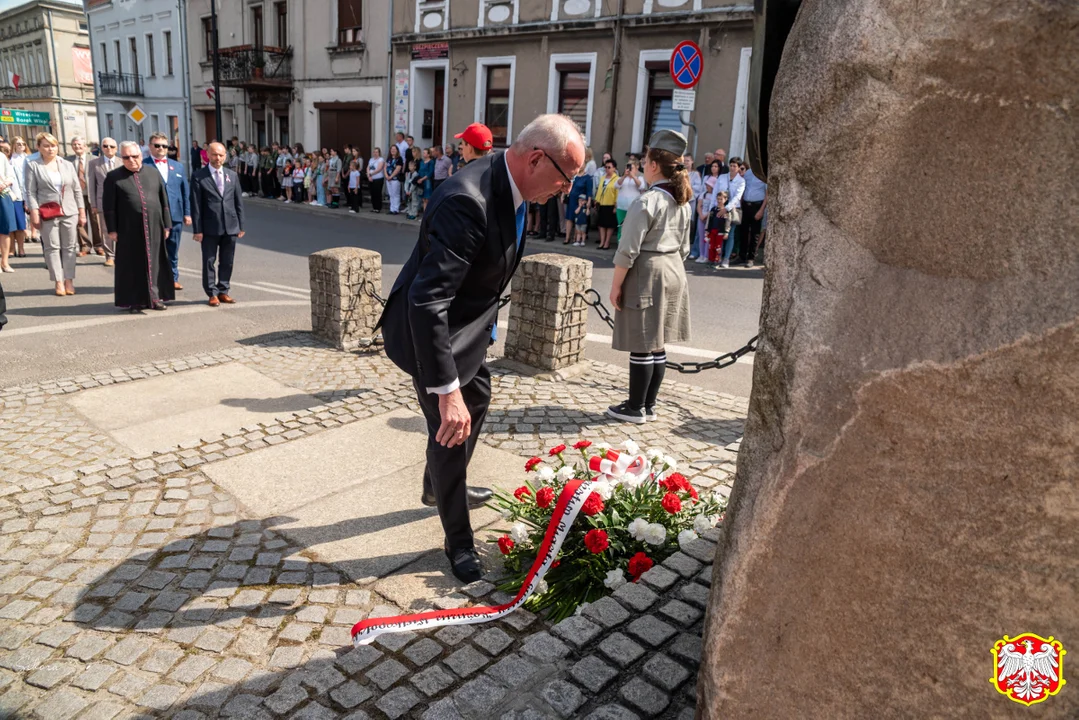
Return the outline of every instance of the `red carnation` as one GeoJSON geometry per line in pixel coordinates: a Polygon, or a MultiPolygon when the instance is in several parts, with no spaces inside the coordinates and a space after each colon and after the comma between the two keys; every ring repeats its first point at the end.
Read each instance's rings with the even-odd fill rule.
{"type": "Polygon", "coordinates": [[[667,492],[664,496],[661,502],[662,507],[669,513],[676,514],[682,510],[681,501],[677,495],[673,492],[667,492]]]}
{"type": "Polygon", "coordinates": [[[515,545],[514,541],[507,535],[503,535],[498,539],[497,543],[502,554],[507,555],[512,551],[515,545]]]}
{"type": "Polygon", "coordinates": [[[588,497],[582,506],[582,512],[587,516],[593,516],[604,510],[604,504],[602,498],[598,493],[592,492],[588,497]]]}
{"type": "Polygon", "coordinates": [[[566,444],[560,444],[553,448],[549,452],[549,456],[556,456],[562,454],[566,449],[566,444]]]}
{"type": "Polygon", "coordinates": [[[697,491],[690,485],[688,487],[688,491],[691,496],[696,503],[699,499],[699,495],[697,491]]]}
{"type": "Polygon", "coordinates": [[[591,446],[593,444],[589,441],[585,440],[581,440],[574,445],[574,449],[583,450],[591,446]]]}
{"type": "Polygon", "coordinates": [[[524,497],[532,494],[527,486],[521,486],[515,490],[513,494],[516,499],[524,503],[524,497]]]}
{"type": "Polygon", "coordinates": [[[551,570],[555,569],[556,568],[560,565],[560,560],[555,560],[551,566],[551,570]]]}
{"type": "Polygon", "coordinates": [[[607,533],[603,530],[599,529],[592,529],[585,534],[584,539],[584,543],[587,549],[593,553],[600,553],[607,549],[609,545],[607,533]]]}
{"type": "Polygon", "coordinates": [[[642,552],[637,552],[629,561],[627,569],[633,582],[637,582],[642,574],[653,567],[653,561],[642,552]]]}
{"type": "Polygon", "coordinates": [[[536,503],[541,508],[547,508],[555,498],[554,490],[550,487],[544,486],[537,491],[536,496],[536,503]]]}
{"type": "Polygon", "coordinates": [[[536,466],[542,463],[542,459],[538,457],[532,457],[526,462],[525,467],[526,472],[530,472],[534,470],[536,466]]]}
{"type": "Polygon", "coordinates": [[[690,492],[691,487],[687,479],[679,473],[672,473],[659,483],[661,487],[669,491],[681,491],[690,492]]]}

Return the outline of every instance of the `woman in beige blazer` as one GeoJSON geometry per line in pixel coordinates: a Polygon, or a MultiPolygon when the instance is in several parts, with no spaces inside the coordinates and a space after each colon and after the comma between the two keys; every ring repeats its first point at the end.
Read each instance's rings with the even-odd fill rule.
{"type": "Polygon", "coordinates": [[[26,168],[26,200],[31,212],[31,225],[40,229],[45,259],[58,296],[75,295],[74,282],[78,249],[77,227],[86,225],[84,200],[75,168],[70,162],[57,156],[59,145],[57,140],[52,134],[41,132],[36,137],[36,143],[42,159],[38,162],[28,164],[26,168]],[[60,216],[43,220],[40,214],[40,206],[50,202],[59,202],[62,211],[60,216]]]}

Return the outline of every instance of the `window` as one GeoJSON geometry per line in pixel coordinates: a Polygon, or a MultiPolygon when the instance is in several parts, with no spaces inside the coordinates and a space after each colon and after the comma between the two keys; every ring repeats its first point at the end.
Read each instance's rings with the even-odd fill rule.
{"type": "Polygon", "coordinates": [[[116,63],[116,69],[117,73],[123,73],[123,67],[121,49],[121,44],[119,40],[114,40],[114,48],[116,63]]]}
{"type": "Polygon", "coordinates": [[[79,22],[78,25],[78,30],[81,32],[88,32],[88,24],[85,22],[79,22]]]}
{"type": "Polygon", "coordinates": [[[171,31],[165,30],[163,34],[165,48],[166,70],[166,74],[170,76],[173,75],[173,52],[171,31]]]}
{"type": "Polygon", "coordinates": [[[556,112],[570,117],[582,128],[586,127],[588,119],[588,100],[590,73],[590,66],[586,65],[558,66],[559,79],[558,98],[556,112]]]}
{"type": "Polygon", "coordinates": [[[253,43],[256,48],[262,48],[264,45],[264,36],[263,11],[261,6],[253,6],[251,9],[252,13],[253,43]]]}
{"type": "Polygon", "coordinates": [[[289,146],[291,143],[289,122],[289,118],[286,116],[280,116],[276,119],[278,120],[279,136],[279,142],[284,146],[289,146]]]}
{"type": "Polygon", "coordinates": [[[151,127],[152,133],[156,133],[160,131],[160,116],[156,113],[151,115],[151,127]]]}
{"type": "Polygon", "coordinates": [[[116,134],[115,129],[115,118],[113,113],[106,113],[106,134],[111,137],[115,137],[116,134]]]}
{"type": "Polygon", "coordinates": [[[681,132],[683,127],[680,117],[680,113],[672,109],[672,97],[675,86],[667,63],[646,63],[649,76],[644,138],[650,138],[657,130],[668,129],[681,132]]]}
{"type": "Polygon", "coordinates": [[[179,118],[175,115],[166,115],[167,128],[167,132],[169,136],[170,143],[178,148],[182,147],[179,138],[179,118]]]}
{"type": "Polygon", "coordinates": [[[139,65],[137,39],[133,37],[129,39],[129,46],[132,64],[132,72],[135,76],[139,74],[139,65]]]}
{"type": "Polygon", "coordinates": [[[288,46],[288,25],[287,2],[276,2],[275,7],[276,37],[276,42],[278,46],[284,48],[288,46]]]}
{"type": "Polygon", "coordinates": [[[354,45],[362,42],[362,0],[338,0],[338,45],[354,45]]]}
{"type": "Polygon", "coordinates": [[[212,54],[214,45],[213,38],[212,26],[210,17],[204,17],[201,21],[202,25],[203,41],[203,58],[210,59],[212,54]]]}
{"type": "Polygon", "coordinates": [[[147,34],[146,39],[148,58],[148,77],[156,77],[156,63],[154,42],[154,38],[152,34],[147,34]]]}
{"type": "Polygon", "coordinates": [[[105,43],[100,43],[100,54],[102,61],[102,66],[105,73],[108,73],[109,69],[108,64],[107,47],[105,43]]]}
{"type": "Polygon", "coordinates": [[[504,148],[507,144],[507,136],[509,120],[509,99],[511,80],[511,66],[487,66],[487,71],[484,116],[484,122],[492,132],[494,146],[504,148]]]}

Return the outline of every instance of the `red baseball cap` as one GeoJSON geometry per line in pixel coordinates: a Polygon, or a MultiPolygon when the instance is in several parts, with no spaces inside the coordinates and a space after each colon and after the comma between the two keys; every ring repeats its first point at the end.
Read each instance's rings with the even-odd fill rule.
{"type": "Polygon", "coordinates": [[[483,150],[490,150],[493,145],[493,137],[489,128],[483,124],[479,123],[472,123],[463,132],[455,135],[455,139],[462,139],[469,144],[478,149],[483,150]]]}

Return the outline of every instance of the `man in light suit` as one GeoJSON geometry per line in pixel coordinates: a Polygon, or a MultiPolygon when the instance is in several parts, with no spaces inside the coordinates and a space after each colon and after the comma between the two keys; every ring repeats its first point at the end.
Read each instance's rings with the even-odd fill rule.
{"type": "Polygon", "coordinates": [[[190,194],[190,208],[194,241],[201,243],[203,264],[202,269],[203,287],[209,298],[209,306],[216,307],[223,303],[231,304],[236,301],[228,294],[237,240],[244,237],[244,212],[238,175],[224,165],[227,151],[222,143],[214,142],[208,147],[209,165],[192,174],[190,194]]]}
{"type": "MultiPolygon", "coordinates": [[[[82,193],[84,198],[88,197],[88,176],[89,166],[94,157],[88,150],[84,139],[80,136],[74,136],[70,143],[74,154],[67,156],[67,160],[74,165],[78,176],[82,193]]],[[[85,257],[91,250],[102,256],[106,255],[104,248],[104,236],[99,233],[96,225],[90,222],[90,230],[84,225],[78,225],[79,251],[78,256],[85,257]]]]}
{"type": "Polygon", "coordinates": [[[466,487],[467,468],[491,399],[491,382],[484,358],[494,336],[500,298],[520,262],[524,248],[525,218],[529,202],[544,203],[558,192],[569,191],[574,176],[584,164],[585,150],[582,135],[574,122],[562,115],[542,115],[525,127],[509,150],[474,160],[440,184],[431,197],[421,223],[418,245],[396,280],[380,321],[387,357],[411,377],[429,429],[421,503],[437,506],[446,537],[445,548],[454,576],[466,583],[480,579],[482,572],[474,546],[468,508],[480,505],[491,496],[490,490],[466,487]]]}
{"type": "Polygon", "coordinates": [[[164,133],[155,133],[149,138],[150,157],[145,159],[144,163],[153,164],[161,175],[168,195],[170,215],[174,222],[166,242],[166,249],[174,280],[174,289],[179,290],[183,289],[179,282],[178,255],[183,226],[192,224],[190,204],[190,191],[183,167],[180,163],[168,158],[169,139],[164,133]]]}
{"type": "Polygon", "coordinates": [[[89,202],[91,209],[91,216],[90,221],[93,227],[94,234],[102,238],[106,266],[114,267],[115,249],[115,243],[109,238],[105,225],[105,220],[102,211],[102,204],[104,181],[108,173],[121,166],[121,161],[116,157],[118,145],[116,140],[110,137],[106,137],[101,140],[101,155],[91,160],[87,172],[87,192],[84,197],[89,202]]]}

